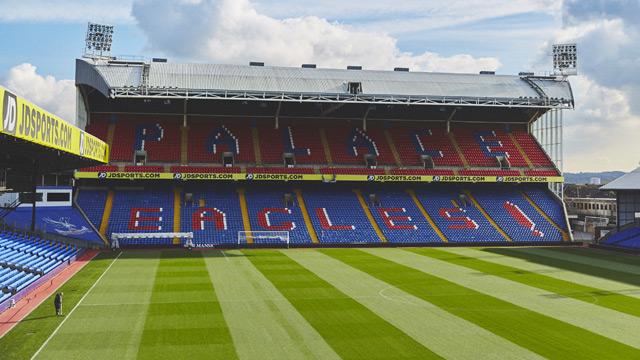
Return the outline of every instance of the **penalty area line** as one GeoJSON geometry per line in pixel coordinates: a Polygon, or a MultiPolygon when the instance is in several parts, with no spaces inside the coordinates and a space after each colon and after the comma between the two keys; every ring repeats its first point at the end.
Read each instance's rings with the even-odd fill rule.
{"type": "Polygon", "coordinates": [[[85,294],[80,299],[67,315],[65,315],[62,321],[45,341],[32,357],[29,359],[34,360],[46,346],[49,342],[57,333],[62,326],[66,321],[72,314],[76,309],[84,300],[100,281],[109,270],[116,261],[121,256],[122,252],[120,252],[109,265],[105,270],[98,278],[85,294]]]}

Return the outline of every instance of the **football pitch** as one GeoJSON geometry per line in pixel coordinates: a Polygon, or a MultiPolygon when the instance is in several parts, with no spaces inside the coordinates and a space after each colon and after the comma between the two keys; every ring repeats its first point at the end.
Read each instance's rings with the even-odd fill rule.
{"type": "Polygon", "coordinates": [[[582,248],[412,248],[400,249],[298,249],[286,250],[126,251],[122,253],[102,253],[63,286],[65,317],[55,317],[50,298],[0,340],[0,359],[307,359],[424,359],[435,358],[460,359],[640,359],[640,258],[582,248]]]}

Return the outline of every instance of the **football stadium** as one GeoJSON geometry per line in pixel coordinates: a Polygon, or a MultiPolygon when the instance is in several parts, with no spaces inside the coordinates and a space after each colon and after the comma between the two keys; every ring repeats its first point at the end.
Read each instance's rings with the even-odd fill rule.
{"type": "Polygon", "coordinates": [[[562,196],[562,114],[576,106],[569,76],[575,69],[576,45],[553,45],[555,74],[437,73],[408,69],[370,70],[357,65],[337,69],[302,63],[300,67],[280,67],[258,62],[242,65],[177,63],[164,58],[136,59],[107,56],[113,27],[89,23],[87,42],[89,51],[75,61],[77,127],[6,88],[0,88],[2,163],[0,229],[0,359],[427,359],[640,359],[640,224],[628,214],[640,211],[639,171],[608,185],[619,192],[619,219],[627,219],[596,248],[574,240],[562,196]]]}

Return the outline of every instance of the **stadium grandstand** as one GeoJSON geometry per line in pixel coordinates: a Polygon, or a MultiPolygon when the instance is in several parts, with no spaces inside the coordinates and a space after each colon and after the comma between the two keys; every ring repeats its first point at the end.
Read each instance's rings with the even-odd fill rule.
{"type": "MultiPolygon", "coordinates": [[[[3,169],[0,222],[0,359],[579,359],[636,359],[640,353],[640,267],[635,256],[586,247],[574,240],[563,200],[562,112],[575,106],[567,76],[518,75],[431,73],[402,68],[385,71],[352,66],[345,69],[324,69],[308,63],[298,68],[266,66],[258,61],[248,65],[176,64],[165,59],[133,60],[109,56],[113,26],[88,23],[85,56],[76,60],[77,127],[2,88],[0,146],[3,169]]],[[[638,171],[607,185],[617,192],[618,231],[607,234],[609,246],[628,249],[637,245],[638,171]]]]}
{"type": "Polygon", "coordinates": [[[323,69],[307,64],[299,68],[271,67],[258,62],[249,65],[175,64],[165,61],[134,61],[84,58],[76,60],[76,84],[80,93],[79,119],[88,132],[105,141],[111,148],[110,163],[77,170],[78,204],[105,238],[119,237],[118,245],[182,245],[191,240],[195,246],[274,245],[315,246],[363,245],[530,244],[560,243],[572,240],[563,203],[549,187],[563,182],[560,168],[534,136],[536,121],[574,105],[570,85],[564,78],[522,75],[424,73],[398,67],[392,71],[370,71],[354,65],[346,69],[323,69]],[[170,235],[192,233],[192,240],[170,235]]]}
{"type": "Polygon", "coordinates": [[[41,285],[49,281],[89,248],[105,247],[105,243],[78,207],[73,205],[71,186],[43,186],[47,175],[67,172],[79,167],[105,164],[108,160],[108,147],[104,142],[6,89],[0,86],[0,99],[2,99],[0,137],[0,167],[2,171],[0,175],[0,313],[41,285]]]}
{"type": "Polygon", "coordinates": [[[601,187],[601,190],[614,191],[616,194],[617,228],[600,238],[599,245],[608,248],[614,248],[634,252],[640,252],[640,167],[631,172],[622,176],[615,180],[601,187]]]}

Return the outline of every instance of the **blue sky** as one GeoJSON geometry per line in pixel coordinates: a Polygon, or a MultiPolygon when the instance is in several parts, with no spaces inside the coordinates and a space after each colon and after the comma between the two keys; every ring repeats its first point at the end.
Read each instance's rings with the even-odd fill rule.
{"type": "Polygon", "coordinates": [[[116,25],[112,54],[119,55],[165,56],[174,61],[237,63],[259,60],[271,65],[297,65],[311,61],[322,67],[343,67],[347,64],[360,64],[367,68],[390,69],[396,66],[408,66],[415,70],[471,72],[495,69],[498,73],[513,74],[524,70],[551,71],[550,44],[560,41],[578,41],[581,58],[581,75],[571,80],[578,101],[576,110],[567,114],[565,145],[567,170],[631,170],[640,161],[640,146],[629,146],[640,134],[640,76],[620,76],[616,66],[640,73],[640,30],[634,19],[640,18],[638,0],[451,0],[447,1],[407,0],[396,2],[377,0],[325,0],[321,2],[297,0],[113,0],[109,2],[90,0],[0,0],[0,46],[0,83],[67,117],[73,117],[73,89],[74,59],[81,55],[87,20],[116,25]],[[59,97],[69,97],[62,106],[59,97]]]}

